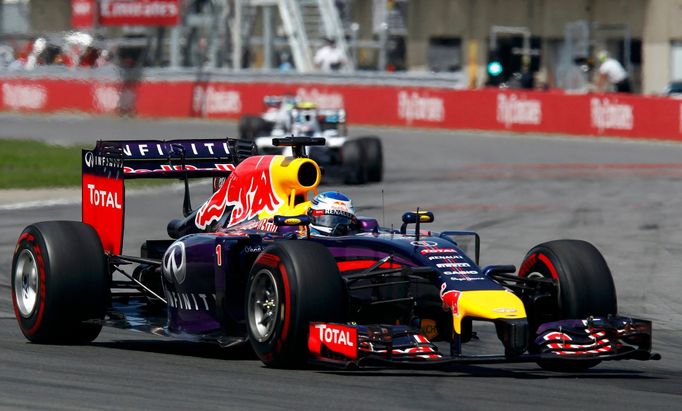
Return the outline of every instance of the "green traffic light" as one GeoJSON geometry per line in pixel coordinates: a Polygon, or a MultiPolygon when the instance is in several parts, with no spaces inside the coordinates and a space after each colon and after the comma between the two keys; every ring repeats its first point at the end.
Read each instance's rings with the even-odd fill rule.
{"type": "Polygon", "coordinates": [[[501,74],[503,70],[502,64],[498,61],[493,61],[488,64],[487,69],[488,73],[492,76],[497,76],[501,74]]]}

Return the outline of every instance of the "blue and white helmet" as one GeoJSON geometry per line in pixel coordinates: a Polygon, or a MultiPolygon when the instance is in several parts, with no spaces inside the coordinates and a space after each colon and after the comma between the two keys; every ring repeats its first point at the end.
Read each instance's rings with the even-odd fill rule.
{"type": "Polygon", "coordinates": [[[312,201],[312,205],[308,213],[311,220],[311,228],[324,235],[346,235],[358,231],[359,226],[352,203],[349,197],[342,193],[329,191],[318,194],[312,201]]]}

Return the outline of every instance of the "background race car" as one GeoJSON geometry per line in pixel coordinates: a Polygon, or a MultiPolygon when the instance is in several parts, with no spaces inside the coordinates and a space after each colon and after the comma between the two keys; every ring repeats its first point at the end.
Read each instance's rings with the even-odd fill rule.
{"type": "Polygon", "coordinates": [[[322,137],[326,139],[327,145],[310,147],[308,155],[324,168],[325,175],[349,184],[361,184],[381,181],[383,176],[383,154],[381,140],[375,136],[365,136],[352,139],[348,137],[345,109],[321,109],[311,102],[302,101],[294,96],[286,95],[282,96],[267,96],[264,100],[266,110],[261,116],[247,115],[241,117],[239,125],[240,138],[254,141],[260,153],[292,155],[291,150],[286,147],[274,147],[271,139],[291,136],[322,137]]]}
{"type": "Polygon", "coordinates": [[[619,315],[611,271],[598,250],[587,241],[557,240],[536,245],[526,254],[517,273],[514,265],[479,266],[480,237],[473,231],[430,232],[423,227],[436,219],[431,211],[405,211],[399,229],[382,228],[376,219],[355,216],[338,193],[327,198],[340,208],[331,209],[334,223],[326,235],[312,231],[319,216],[309,195],[316,193],[322,176],[318,164],[303,155],[306,145],[323,145],[323,138],[274,138],[273,145],[291,147],[295,156],[254,155],[253,143],[233,140],[116,141],[99,143],[94,150],[83,150],[83,222],[53,221],[31,224],[21,233],[13,256],[12,297],[19,328],[30,341],[41,343],[84,343],[96,339],[103,325],[148,332],[193,341],[212,342],[224,347],[248,343],[266,366],[299,367],[309,361],[334,366],[361,366],[367,364],[420,364],[536,362],[545,369],[567,371],[588,369],[606,360],[661,358],[651,351],[651,322],[619,315]],[[167,223],[168,238],[145,240],[138,257],[122,253],[125,206],[124,180],[134,178],[182,178],[225,177],[215,192],[199,208],[192,208],[186,183],[182,217],[167,223]],[[482,322],[494,325],[499,342],[497,354],[468,354],[462,346],[475,339],[477,328],[482,322]],[[340,216],[346,219],[343,228],[336,224],[340,216]]]}

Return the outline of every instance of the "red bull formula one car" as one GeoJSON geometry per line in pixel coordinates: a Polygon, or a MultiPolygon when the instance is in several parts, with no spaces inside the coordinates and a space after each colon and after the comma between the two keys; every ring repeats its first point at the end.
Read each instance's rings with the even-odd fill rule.
{"type": "Polygon", "coordinates": [[[286,138],[273,141],[276,146],[291,146],[294,156],[253,155],[253,143],[236,140],[199,140],[99,142],[94,150],[83,150],[83,222],[54,221],[31,224],[20,235],[13,258],[12,295],[15,313],[23,335],[35,343],[87,343],[97,337],[103,325],[139,330],[187,340],[211,342],[227,347],[248,342],[266,366],[293,367],[312,362],[336,366],[360,366],[368,364],[434,365],[460,363],[532,362],[553,370],[584,370],[606,360],[661,358],[651,351],[651,322],[618,315],[615,289],[607,263],[593,245],[579,240],[557,240],[535,246],[528,252],[517,272],[513,265],[479,266],[479,236],[467,231],[432,232],[424,229],[435,217],[428,211],[407,211],[398,230],[381,228],[375,219],[350,217],[353,230],[334,230],[322,235],[311,230],[311,221],[320,215],[311,212],[311,198],[322,178],[318,165],[305,155],[305,146],[325,143],[318,138],[286,138]],[[212,196],[198,208],[192,208],[187,183],[182,217],[167,224],[168,238],[146,240],[139,255],[122,254],[125,203],[124,181],[133,178],[173,178],[212,177],[220,179],[212,196]],[[488,356],[464,350],[483,322],[494,324],[500,349],[488,356]]]}

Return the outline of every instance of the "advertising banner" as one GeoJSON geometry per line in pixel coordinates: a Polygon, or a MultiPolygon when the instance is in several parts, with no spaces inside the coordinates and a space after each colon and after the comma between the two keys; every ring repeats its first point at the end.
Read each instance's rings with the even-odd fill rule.
{"type": "Polygon", "coordinates": [[[94,27],[96,6],[96,0],[71,0],[71,27],[75,29],[89,29],[94,27]]]}
{"type": "Polygon", "coordinates": [[[102,26],[121,26],[126,25],[149,26],[170,26],[177,25],[180,20],[180,7],[179,0],[100,0],[99,23],[102,26]]]}
{"type": "Polygon", "coordinates": [[[288,94],[314,103],[321,108],[345,108],[349,125],[367,125],[524,132],[640,138],[682,141],[682,101],[670,98],[621,94],[568,94],[561,91],[531,91],[490,89],[474,90],[457,90],[437,88],[383,85],[294,83],[169,80],[145,80],[131,83],[93,78],[87,82],[71,79],[17,77],[0,79],[0,110],[30,112],[52,112],[75,111],[96,114],[121,114],[145,117],[186,117],[220,119],[237,119],[246,114],[258,115],[265,110],[264,97],[288,94]]]}

